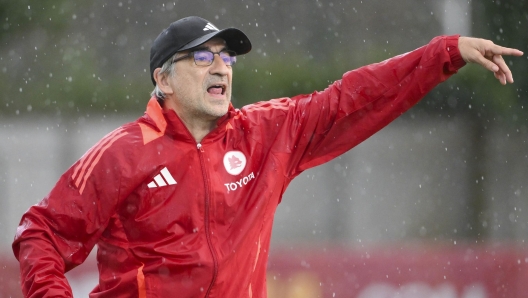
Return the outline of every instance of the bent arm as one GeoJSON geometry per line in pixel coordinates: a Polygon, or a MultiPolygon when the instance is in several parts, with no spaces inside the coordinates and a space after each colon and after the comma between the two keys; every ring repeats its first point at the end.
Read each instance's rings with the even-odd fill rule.
{"type": "MultiPolygon", "coordinates": [[[[64,274],[84,261],[98,240],[115,210],[119,199],[120,183],[122,167],[118,167],[113,154],[102,154],[107,147],[100,146],[108,136],[89,151],[61,177],[50,193],[40,202],[31,208],[23,215],[12,246],[13,251],[20,264],[21,287],[25,297],[72,297],[72,291],[64,274]]],[[[114,139],[120,137],[113,133],[114,139]]]]}
{"type": "Polygon", "coordinates": [[[23,216],[19,226],[12,246],[15,257],[19,260],[22,291],[26,297],[72,297],[71,289],[64,274],[85,260],[95,243],[89,243],[89,236],[84,236],[86,231],[82,226],[89,227],[88,223],[80,217],[81,213],[88,211],[88,206],[84,206],[74,212],[75,206],[79,200],[72,194],[65,174],[47,197],[38,204],[30,208],[23,216]]]}
{"type": "MultiPolygon", "coordinates": [[[[25,297],[73,297],[70,286],[64,274],[67,271],[65,261],[67,260],[61,254],[51,238],[50,234],[34,215],[35,210],[30,209],[23,218],[17,233],[16,239],[13,245],[13,251],[20,264],[20,276],[22,291],[25,297]]],[[[51,233],[52,237],[56,236],[51,233]]]]}

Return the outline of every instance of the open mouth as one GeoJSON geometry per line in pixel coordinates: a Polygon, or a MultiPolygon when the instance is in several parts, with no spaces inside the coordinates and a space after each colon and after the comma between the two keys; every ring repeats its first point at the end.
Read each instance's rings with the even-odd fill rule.
{"type": "Polygon", "coordinates": [[[221,84],[217,85],[214,85],[210,86],[207,90],[208,93],[215,95],[224,95],[226,90],[226,86],[221,84]]]}

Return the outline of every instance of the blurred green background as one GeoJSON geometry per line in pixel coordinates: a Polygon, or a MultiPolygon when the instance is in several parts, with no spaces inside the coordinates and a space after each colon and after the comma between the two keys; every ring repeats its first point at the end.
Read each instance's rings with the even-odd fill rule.
{"type": "MultiPolygon", "coordinates": [[[[317,1],[260,2],[256,1],[178,1],[170,2],[154,1],[147,3],[139,1],[88,1],[81,3],[66,1],[4,1],[0,5],[0,54],[2,101],[0,112],[4,117],[42,113],[55,116],[76,117],[96,113],[138,113],[142,111],[152,86],[148,77],[148,57],[151,42],[161,30],[174,20],[189,15],[200,15],[223,27],[234,26],[245,30],[253,41],[254,49],[235,69],[234,101],[237,106],[271,98],[311,92],[325,87],[347,70],[384,59],[413,49],[450,29],[443,19],[441,1],[343,1],[339,2],[317,1]]],[[[526,57],[507,60],[515,76],[516,84],[505,88],[497,88],[493,76],[473,67],[469,67],[432,93],[419,107],[430,113],[448,115],[456,113],[481,114],[482,121],[495,117],[504,117],[506,121],[526,121],[523,99],[527,91],[528,77],[524,75],[528,61],[526,57]]],[[[469,21],[468,34],[489,39],[499,44],[525,50],[528,43],[526,32],[528,10],[526,1],[470,1],[463,14],[469,21]]],[[[451,26],[456,28],[456,19],[451,26]]]]}

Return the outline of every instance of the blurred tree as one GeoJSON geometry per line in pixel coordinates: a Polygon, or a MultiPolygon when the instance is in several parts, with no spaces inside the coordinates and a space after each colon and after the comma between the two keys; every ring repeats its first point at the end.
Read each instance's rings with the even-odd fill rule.
{"type": "MultiPolygon", "coordinates": [[[[485,121],[492,119],[511,124],[518,122],[528,123],[528,108],[526,107],[528,95],[528,77],[523,75],[528,67],[528,60],[526,54],[522,57],[505,57],[506,62],[513,72],[515,83],[507,86],[500,86],[492,74],[475,65],[467,66],[445,84],[440,85],[427,99],[420,107],[430,111],[435,110],[447,115],[452,115],[461,113],[467,116],[476,116],[485,121]]],[[[474,36],[491,40],[496,43],[505,46],[519,49],[527,53],[528,41],[524,28],[528,22],[528,0],[491,0],[489,1],[472,1],[472,8],[473,23],[472,31],[474,36]]]]}
{"type": "MultiPolygon", "coordinates": [[[[515,109],[526,110],[525,104],[528,104],[528,77],[524,75],[528,66],[528,40],[525,29],[528,23],[528,0],[495,0],[493,1],[474,2],[475,8],[475,14],[478,18],[479,24],[474,26],[473,30],[477,36],[489,39],[498,44],[522,50],[526,54],[521,58],[507,58],[506,60],[514,75],[515,83],[512,89],[512,98],[509,100],[505,100],[501,97],[499,92],[491,84],[485,84],[483,91],[495,97],[499,97],[507,106],[503,107],[501,110],[512,108],[515,109]]],[[[526,121],[526,111],[521,115],[517,115],[517,118],[522,115],[522,120],[526,121]]]]}
{"type": "MultiPolygon", "coordinates": [[[[488,107],[490,116],[511,127],[512,132],[526,135],[528,120],[528,77],[524,75],[528,66],[528,40],[525,29],[528,22],[528,0],[490,0],[473,2],[474,8],[474,14],[477,19],[472,29],[476,36],[487,38],[498,44],[522,50],[526,54],[521,58],[505,58],[506,62],[512,71],[515,83],[507,88],[499,87],[491,80],[495,79],[491,76],[473,88],[479,92],[479,97],[488,107]]],[[[475,200],[475,207],[481,211],[473,216],[478,223],[487,222],[492,222],[493,216],[487,209],[485,198],[481,198],[481,201],[475,200]]],[[[486,119],[487,123],[481,122],[480,128],[475,136],[475,143],[482,148],[490,144],[491,140],[485,140],[482,136],[490,119],[486,119]]],[[[487,229],[480,224],[478,230],[484,235],[489,234],[490,225],[487,229]]],[[[481,168],[474,172],[477,179],[484,173],[484,169],[481,168]]],[[[481,197],[484,192],[481,186],[475,185],[476,190],[481,197]]],[[[485,152],[481,149],[476,157],[481,159],[485,158],[485,152]]]]}
{"type": "Polygon", "coordinates": [[[44,26],[54,31],[58,31],[66,27],[69,20],[63,16],[69,13],[76,5],[74,2],[61,0],[20,1],[0,0],[0,21],[2,25],[0,32],[0,41],[4,41],[14,37],[16,35],[40,27],[44,26]]]}
{"type": "MultiPolygon", "coordinates": [[[[487,130],[496,125],[502,125],[510,128],[512,132],[526,134],[528,121],[528,77],[524,76],[528,65],[527,55],[522,57],[504,57],[512,72],[516,83],[505,86],[500,85],[491,73],[475,65],[469,65],[465,67],[455,76],[435,89],[418,107],[441,117],[448,117],[459,116],[465,118],[472,132],[471,148],[468,148],[473,158],[468,165],[471,169],[473,181],[470,202],[467,208],[467,214],[471,223],[461,235],[478,239],[485,239],[489,234],[490,225],[483,224],[492,220],[492,215],[488,213],[487,200],[484,196],[485,192],[485,185],[479,182],[486,175],[485,164],[486,154],[485,150],[493,141],[488,138],[487,130]]],[[[491,0],[489,1],[472,1],[473,26],[472,31],[474,36],[491,40],[497,44],[522,50],[527,54],[528,42],[524,28],[528,22],[528,0],[491,0]]]]}
{"type": "MultiPolygon", "coordinates": [[[[123,75],[109,71],[102,73],[100,67],[101,55],[94,46],[95,39],[86,40],[86,24],[90,22],[93,11],[89,3],[78,3],[64,0],[22,1],[10,1],[0,0],[0,21],[4,30],[0,30],[0,47],[4,48],[0,60],[0,88],[4,91],[1,97],[0,114],[12,116],[31,115],[38,111],[39,115],[67,116],[63,120],[70,118],[89,117],[91,113],[104,114],[134,110],[144,109],[144,95],[149,93],[143,89],[145,84],[137,84],[125,79],[123,75]],[[135,96],[139,91],[142,95],[141,102],[135,96]]],[[[102,42],[113,43],[112,36],[102,42]]]]}

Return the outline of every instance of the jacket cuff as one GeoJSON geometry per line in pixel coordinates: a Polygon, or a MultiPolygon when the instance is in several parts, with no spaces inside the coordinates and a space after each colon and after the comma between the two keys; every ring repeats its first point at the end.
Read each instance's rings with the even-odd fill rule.
{"type": "Polygon", "coordinates": [[[461,55],[458,47],[458,43],[460,35],[452,35],[454,36],[450,36],[446,37],[446,51],[449,53],[451,61],[451,65],[449,67],[449,71],[451,71],[455,72],[459,69],[466,65],[466,63],[463,59],[461,55]]]}

